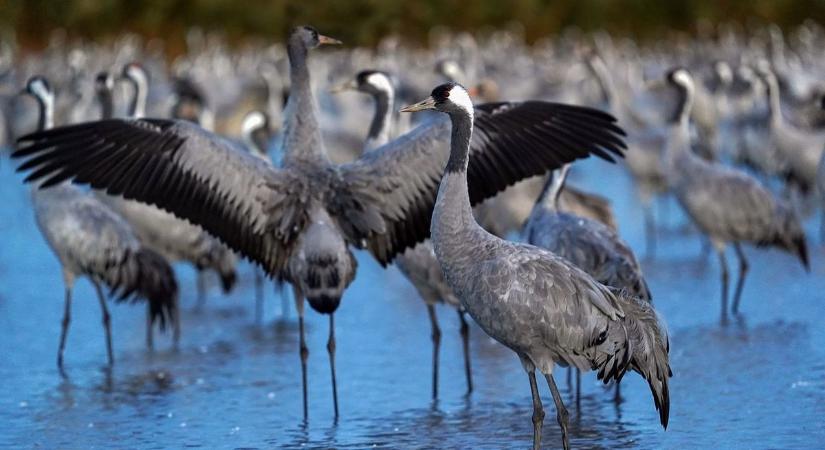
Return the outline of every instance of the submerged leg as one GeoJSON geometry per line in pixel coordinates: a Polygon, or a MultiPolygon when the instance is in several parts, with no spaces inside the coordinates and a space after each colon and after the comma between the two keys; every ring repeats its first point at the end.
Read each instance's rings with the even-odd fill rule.
{"type": "Polygon", "coordinates": [[[260,325],[262,323],[263,309],[263,275],[260,269],[256,268],[254,269],[254,273],[255,281],[254,279],[255,289],[255,321],[256,325],[260,325]]]}
{"type": "Polygon", "coordinates": [[[717,245],[716,248],[718,254],[721,273],[722,290],[721,291],[721,310],[722,314],[721,319],[723,323],[727,323],[727,312],[728,292],[729,276],[724,247],[717,245]]]}
{"type": "Polygon", "coordinates": [[[179,344],[181,331],[180,310],[179,297],[176,293],[173,303],[173,314],[172,318],[173,322],[173,347],[178,350],[179,344]]]}
{"type": "Polygon", "coordinates": [[[204,270],[198,269],[196,277],[197,277],[197,299],[196,310],[201,310],[205,307],[206,297],[206,282],[204,270]]]}
{"type": "Polygon", "coordinates": [[[732,309],[732,314],[738,314],[741,295],[744,285],[746,275],[748,271],[749,267],[746,257],[739,243],[734,243],[734,248],[739,261],[739,271],[737,283],[735,290],[732,309]]]}
{"type": "Polygon", "coordinates": [[[327,345],[327,348],[329,355],[331,374],[332,388],[334,407],[334,416],[336,420],[339,416],[337,392],[337,387],[335,367],[335,355],[336,347],[334,331],[334,314],[329,314],[329,337],[327,345]]]}
{"type": "Polygon", "coordinates": [[[68,331],[70,323],[71,313],[71,290],[72,292],[74,278],[72,274],[64,270],[65,293],[64,306],[64,312],[61,324],[61,334],[57,358],[57,363],[60,373],[65,377],[63,362],[63,355],[68,331]]]}
{"type": "Polygon", "coordinates": [[[467,394],[470,394],[473,390],[470,355],[469,348],[469,326],[465,317],[465,313],[459,310],[458,315],[461,323],[460,328],[460,333],[462,338],[464,358],[465,372],[467,387],[467,394]]]}
{"type": "Polygon", "coordinates": [[[153,321],[150,304],[147,301],[146,312],[146,343],[147,349],[151,351],[154,350],[153,337],[153,321]]]}
{"type": "Polygon", "coordinates": [[[280,282],[276,281],[275,288],[278,292],[279,296],[281,300],[281,317],[286,318],[289,314],[289,303],[286,292],[286,286],[285,282],[280,282]]]}
{"type": "Polygon", "coordinates": [[[644,228],[646,241],[646,258],[650,260],[654,260],[656,251],[656,236],[655,219],[653,213],[652,206],[650,205],[644,206],[645,226],[644,228]]]}
{"type": "Polygon", "coordinates": [[[825,210],[823,210],[821,214],[820,223],[820,228],[819,232],[820,236],[820,243],[825,243],[825,210]]]}
{"type": "Polygon", "coordinates": [[[110,320],[110,315],[107,307],[105,298],[98,282],[92,278],[92,284],[94,285],[100,305],[102,314],[102,320],[105,332],[107,350],[108,362],[110,366],[113,365],[114,361],[112,348],[112,344],[110,320]]]}
{"type": "Polygon", "coordinates": [[[545,377],[549,386],[556,406],[557,414],[557,420],[561,428],[562,432],[563,446],[564,450],[569,450],[568,423],[568,412],[564,405],[555,382],[553,378],[552,374],[546,374],[545,377]]]}
{"type": "Polygon", "coordinates": [[[296,310],[298,314],[299,328],[299,352],[301,364],[302,378],[302,387],[303,409],[304,420],[308,420],[308,407],[307,384],[307,368],[308,350],[305,339],[304,316],[304,300],[303,295],[297,287],[293,287],[294,294],[295,298],[296,310]]]}
{"type": "Polygon", "coordinates": [[[533,450],[540,450],[541,444],[542,427],[544,416],[544,412],[540,396],[538,390],[536,379],[534,371],[528,371],[528,375],[530,384],[533,403],[533,413],[532,417],[533,427],[533,450]]]}
{"type": "Polygon", "coordinates": [[[437,319],[435,308],[434,304],[427,304],[427,309],[431,324],[431,339],[433,344],[432,361],[432,398],[435,400],[438,396],[438,382],[439,354],[441,334],[437,319]]]}
{"type": "Polygon", "coordinates": [[[576,390],[575,395],[576,405],[577,409],[580,409],[581,389],[581,370],[577,368],[575,369],[576,375],[576,390]]]}

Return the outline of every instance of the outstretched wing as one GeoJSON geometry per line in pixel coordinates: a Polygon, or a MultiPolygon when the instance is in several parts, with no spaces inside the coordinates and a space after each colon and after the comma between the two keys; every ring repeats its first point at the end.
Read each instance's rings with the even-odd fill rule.
{"type": "Polygon", "coordinates": [[[243,255],[265,267],[269,273],[276,274],[284,269],[288,245],[306,223],[302,180],[285,171],[274,169],[224,140],[188,122],[156,119],[102,120],[37,132],[20,138],[21,147],[12,157],[26,159],[18,170],[33,170],[25,181],[43,180],[41,188],[69,180],[142,202],[156,205],[203,228],[243,255]]]}
{"type": "MultiPolygon", "coordinates": [[[[344,229],[354,236],[366,237],[368,248],[381,264],[387,265],[397,254],[427,238],[439,183],[449,154],[450,124],[446,118],[422,126],[341,168],[341,188],[332,204],[341,209],[335,213],[342,220],[344,229]]],[[[494,195],[517,181],[555,169],[566,163],[594,154],[612,162],[614,156],[621,156],[625,145],[622,139],[623,133],[609,114],[590,108],[537,101],[521,103],[496,103],[481,105],[476,108],[468,171],[470,201],[475,204],[494,195]]]]}

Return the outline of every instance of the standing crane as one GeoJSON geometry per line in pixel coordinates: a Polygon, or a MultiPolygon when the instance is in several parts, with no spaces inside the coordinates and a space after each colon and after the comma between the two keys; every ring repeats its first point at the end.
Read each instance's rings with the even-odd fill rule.
{"type": "MultiPolygon", "coordinates": [[[[473,132],[474,108],[466,90],[458,84],[448,83],[435,88],[428,99],[401,109],[407,113],[430,109],[447,113],[452,123],[450,156],[441,181],[432,217],[431,232],[435,252],[446,279],[466,310],[486,333],[516,353],[528,375],[533,399],[533,449],[539,450],[544,413],[535,377],[536,367],[545,377],[555,402],[564,449],[569,450],[568,415],[553,377],[555,364],[574,366],[582,370],[598,370],[598,379],[619,381],[629,368],[638,372],[648,381],[663,427],[667,426],[669,414],[668,378],[671,374],[668,359],[668,341],[664,328],[650,304],[624,292],[611,290],[566,260],[544,249],[501,239],[484,230],[474,219],[471,209],[472,191],[479,188],[468,182],[468,175],[473,169],[470,143],[473,132]]],[[[585,151],[611,159],[598,145],[585,147],[585,151]]],[[[591,131],[570,132],[573,138],[588,135],[591,131]]],[[[607,148],[618,152],[617,146],[605,143],[607,148]]],[[[612,122],[613,118],[605,114],[604,118],[612,122]]]]}
{"type": "Polygon", "coordinates": [[[729,276],[725,253],[726,244],[733,244],[739,263],[739,272],[733,299],[732,312],[738,314],[742,291],[749,266],[740,244],[744,242],[754,243],[758,246],[773,246],[795,254],[800,260],[805,268],[809,268],[808,254],[804,231],[792,207],[777,197],[751,176],[742,171],[726,167],[719,163],[706,161],[692,153],[690,146],[689,123],[689,113],[693,99],[694,82],[688,71],[682,68],[675,68],[668,73],[666,79],[669,85],[679,93],[680,106],[671,121],[665,153],[669,186],[691,220],[709,239],[718,254],[721,270],[721,317],[723,322],[727,321],[729,276]]]}
{"type": "MultiPolygon", "coordinates": [[[[334,315],[344,291],[355,276],[355,261],[350,247],[365,248],[384,266],[399,254],[427,238],[441,170],[449,155],[447,146],[452,132],[448,120],[431,121],[348,164],[336,165],[328,160],[319,131],[306,60],[310,49],[335,41],[308,27],[296,27],[286,44],[290,61],[291,92],[285,114],[283,166],[273,167],[192,123],[171,119],[113,119],[73,125],[20,137],[21,147],[12,156],[23,159],[31,180],[41,180],[44,188],[70,179],[114,195],[153,204],[197,224],[246,257],[263,266],[270,277],[283,276],[293,287],[299,321],[304,417],[307,413],[306,363],[308,355],[304,333],[304,298],[313,309],[330,317],[328,346],[333,392],[333,405],[336,410],[334,315]]],[[[477,187],[471,202],[478,203],[522,179],[537,175],[594,152],[607,155],[603,148],[618,148],[622,143],[611,117],[587,108],[536,101],[517,103],[503,102],[479,106],[476,112],[476,139],[471,142],[478,164],[471,167],[470,183],[477,187]],[[569,129],[584,130],[571,136],[569,129]]]]}
{"type": "MultiPolygon", "coordinates": [[[[65,288],[64,312],[57,361],[59,371],[64,375],[63,355],[71,317],[72,290],[77,277],[87,276],[94,286],[102,312],[102,320],[105,332],[108,361],[110,365],[114,362],[112,347],[110,316],[101,284],[108,287],[118,300],[146,301],[148,305],[147,326],[147,345],[152,346],[152,328],[156,321],[162,330],[170,319],[174,324],[174,339],[177,346],[179,335],[177,301],[178,289],[172,268],[160,255],[142,246],[129,225],[124,220],[94,197],[65,182],[47,188],[33,189],[32,196],[37,224],[50,247],[61,263],[65,288]]],[[[39,108],[38,130],[46,133],[53,125],[54,96],[48,83],[43,77],[35,76],[28,81],[24,92],[36,98],[39,108]]]]}

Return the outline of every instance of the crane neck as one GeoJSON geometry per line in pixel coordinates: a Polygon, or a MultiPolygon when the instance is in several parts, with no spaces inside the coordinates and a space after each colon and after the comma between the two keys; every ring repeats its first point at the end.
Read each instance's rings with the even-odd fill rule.
{"type": "Polygon", "coordinates": [[[287,165],[291,160],[312,161],[328,161],[317,119],[315,101],[311,88],[311,81],[307,63],[308,57],[308,49],[299,36],[291,36],[288,42],[287,49],[290,71],[290,92],[284,114],[284,139],[283,143],[284,155],[284,161],[287,165]]]}
{"type": "Polygon", "coordinates": [[[244,128],[242,131],[242,140],[244,144],[250,151],[254,155],[266,161],[271,162],[267,152],[267,147],[270,137],[267,125],[264,124],[258,127],[250,128],[244,128]]]}
{"type": "Polygon", "coordinates": [[[690,116],[692,111],[695,95],[695,87],[691,84],[684,85],[677,85],[677,90],[679,97],[675,114],[671,121],[675,125],[687,131],[689,127],[690,116]]]}
{"type": "Polygon", "coordinates": [[[451,134],[451,148],[450,155],[445,170],[446,173],[462,173],[466,180],[466,174],[468,166],[470,143],[473,125],[473,112],[461,110],[459,111],[450,113],[450,117],[452,125],[451,134]]]}
{"type": "Polygon", "coordinates": [[[777,79],[775,75],[769,74],[764,79],[765,86],[767,91],[769,107],[769,112],[771,124],[775,126],[781,125],[782,119],[781,104],[780,93],[777,79]]]}
{"type": "Polygon", "coordinates": [[[38,104],[39,109],[38,114],[38,131],[41,131],[53,128],[54,124],[54,95],[50,93],[40,95],[36,95],[35,98],[38,104]]]}
{"type": "Polygon", "coordinates": [[[431,223],[431,232],[432,240],[438,260],[443,263],[461,255],[463,251],[459,243],[470,239],[469,235],[481,229],[472,214],[467,175],[468,160],[473,117],[472,112],[458,111],[450,114],[452,125],[450,154],[443,177],[440,183],[431,223]]]}
{"type": "Polygon", "coordinates": [[[559,199],[567,177],[570,168],[570,164],[565,164],[559,169],[558,174],[551,172],[548,176],[547,180],[537,201],[536,206],[540,207],[547,211],[559,211],[559,199]]]}
{"type": "Polygon", "coordinates": [[[614,110],[618,109],[621,106],[616,103],[620,100],[617,98],[617,91],[611,75],[610,75],[605,64],[601,58],[594,58],[588,64],[598,83],[609,106],[614,110]]]}
{"type": "Polygon", "coordinates": [[[101,119],[105,120],[113,118],[113,108],[114,108],[112,91],[108,89],[104,89],[97,91],[96,96],[101,109],[101,119]]]}
{"type": "Polygon", "coordinates": [[[372,96],[375,104],[375,112],[372,119],[365,144],[364,152],[372,150],[389,142],[390,136],[393,113],[391,106],[394,102],[394,93],[392,89],[377,90],[372,96]]]}
{"type": "Polygon", "coordinates": [[[129,116],[133,118],[141,118],[145,117],[148,91],[148,84],[146,79],[142,77],[130,77],[129,79],[131,82],[134,92],[130,102],[129,111],[129,116]]]}

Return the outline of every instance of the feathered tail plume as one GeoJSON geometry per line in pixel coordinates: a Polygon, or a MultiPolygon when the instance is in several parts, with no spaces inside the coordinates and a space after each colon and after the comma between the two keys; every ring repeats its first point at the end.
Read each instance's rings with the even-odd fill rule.
{"type": "Polygon", "coordinates": [[[780,204],[776,207],[773,235],[757,244],[762,246],[767,245],[775,245],[797,256],[807,271],[810,271],[808,252],[805,234],[799,219],[793,209],[785,205],[780,204]]]}
{"type": "Polygon", "coordinates": [[[211,269],[218,273],[220,277],[222,289],[225,295],[232,291],[237,279],[236,264],[236,259],[235,255],[231,250],[216,239],[210,237],[201,242],[201,245],[205,246],[201,258],[197,263],[198,270],[211,269]]]}
{"type": "Polygon", "coordinates": [[[135,252],[127,253],[124,263],[115,265],[101,276],[108,285],[118,301],[127,301],[136,302],[144,300],[149,302],[150,319],[153,323],[158,320],[161,330],[165,328],[166,322],[172,319],[174,314],[178,314],[177,307],[178,285],[172,268],[165,258],[151,250],[143,248],[135,252]]]}
{"type": "Polygon", "coordinates": [[[620,381],[629,368],[639,373],[648,382],[662,426],[666,428],[668,423],[670,402],[668,380],[672,373],[669,363],[669,343],[666,330],[655,311],[649,303],[623,291],[613,290],[626,315],[621,322],[613,322],[593,340],[596,353],[592,359],[594,369],[598,370],[597,377],[606,383],[612,380],[620,381]]]}
{"type": "Polygon", "coordinates": [[[642,375],[649,384],[656,408],[659,412],[662,426],[667,429],[670,403],[668,383],[672,373],[669,363],[669,341],[665,327],[650,304],[635,297],[627,295],[619,295],[620,302],[625,312],[625,324],[633,348],[630,360],[630,368],[642,375]]]}
{"type": "Polygon", "coordinates": [[[232,291],[237,279],[236,264],[236,258],[233,252],[227,248],[222,246],[223,250],[218,260],[217,270],[221,279],[222,289],[225,295],[232,291]]]}

